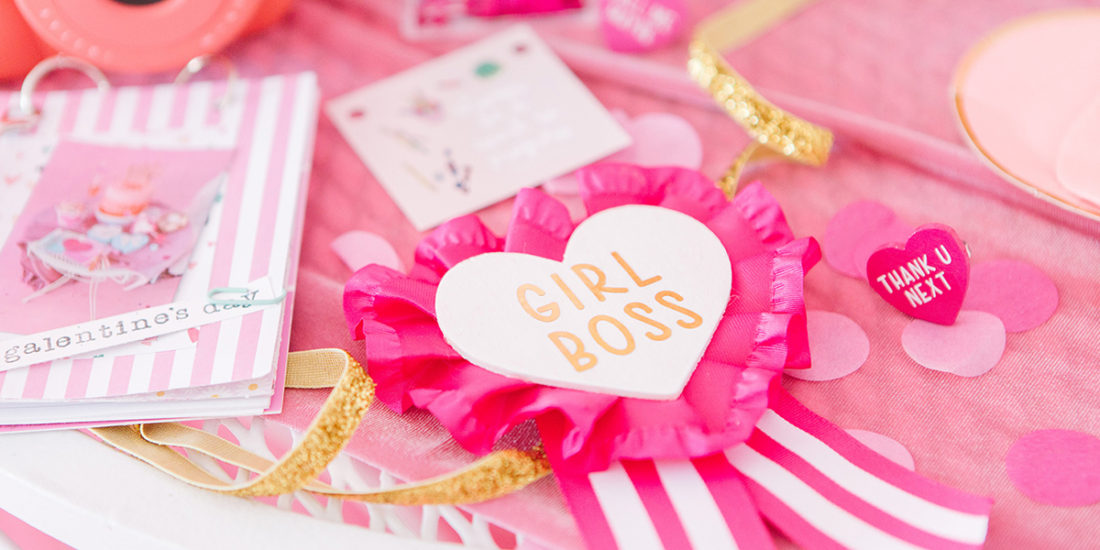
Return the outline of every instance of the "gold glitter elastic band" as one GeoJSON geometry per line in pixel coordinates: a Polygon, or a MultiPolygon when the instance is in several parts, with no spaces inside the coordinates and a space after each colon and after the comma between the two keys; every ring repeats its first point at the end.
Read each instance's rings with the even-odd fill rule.
{"type": "Polygon", "coordinates": [[[325,349],[288,354],[287,387],[308,388],[335,387],[300,442],[280,461],[273,462],[250,452],[216,435],[176,423],[167,423],[98,428],[91,430],[105,442],[191,485],[222,493],[246,497],[280,495],[301,489],[326,496],[377,503],[409,505],[451,505],[477,502],[501,496],[522,488],[551,472],[541,447],[530,451],[508,450],[494,452],[462,469],[442,476],[385,490],[366,492],[339,491],[315,479],[341,451],[354,433],[374,397],[374,384],[358,363],[342,349],[325,349]],[[245,482],[231,483],[215,478],[172,447],[188,448],[257,475],[245,482]]]}
{"type": "Polygon", "coordinates": [[[688,69],[692,78],[712,95],[721,107],[746,130],[753,140],[742,152],[717,184],[731,198],[736,192],[743,169],[751,161],[772,158],[784,159],[813,166],[821,166],[826,162],[833,142],[833,135],[828,129],[815,125],[786,112],[766,100],[723,59],[721,52],[749,41],[814,0],[744,0],[709,17],[698,26],[691,42],[688,69]]]}

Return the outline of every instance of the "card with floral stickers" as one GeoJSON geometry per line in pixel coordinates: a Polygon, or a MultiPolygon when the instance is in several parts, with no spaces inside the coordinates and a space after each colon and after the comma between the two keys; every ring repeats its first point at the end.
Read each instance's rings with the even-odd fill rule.
{"type": "Polygon", "coordinates": [[[630,137],[532,29],[522,24],[326,103],[326,113],[416,229],[426,230],[457,215],[469,213],[514,195],[521,188],[534,186],[617,152],[630,144],[630,137]]]}

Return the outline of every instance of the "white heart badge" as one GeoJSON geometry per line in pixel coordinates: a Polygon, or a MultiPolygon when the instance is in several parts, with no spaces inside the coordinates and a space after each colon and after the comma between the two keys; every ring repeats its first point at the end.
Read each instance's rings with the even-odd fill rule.
{"type": "Polygon", "coordinates": [[[655,206],[627,205],[597,213],[580,224],[572,234],[561,262],[521,253],[488,253],[474,256],[452,267],[443,277],[436,292],[436,315],[446,341],[468,361],[492,372],[540,384],[646,399],[673,399],[679,396],[707,347],[726,308],[731,288],[731,265],[723,244],[706,226],[688,215],[655,206]]]}

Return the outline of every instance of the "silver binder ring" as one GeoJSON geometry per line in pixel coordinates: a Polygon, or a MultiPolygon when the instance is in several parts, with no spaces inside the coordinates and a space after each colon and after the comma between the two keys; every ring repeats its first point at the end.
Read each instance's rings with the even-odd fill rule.
{"type": "Polygon", "coordinates": [[[19,97],[17,112],[13,113],[11,118],[31,123],[40,115],[33,103],[33,93],[42,79],[52,72],[62,69],[71,69],[79,71],[92,79],[98,89],[102,92],[110,89],[110,84],[104,73],[95,66],[81,59],[59,55],[55,55],[41,61],[30,70],[23,81],[19,97]]]}
{"type": "Polygon", "coordinates": [[[175,85],[182,85],[211,65],[212,62],[216,62],[223,67],[226,73],[226,85],[225,92],[217,99],[216,104],[219,110],[225,108],[233,99],[232,95],[239,77],[236,65],[226,56],[219,54],[207,54],[193,57],[177,75],[174,81],[175,85]]]}

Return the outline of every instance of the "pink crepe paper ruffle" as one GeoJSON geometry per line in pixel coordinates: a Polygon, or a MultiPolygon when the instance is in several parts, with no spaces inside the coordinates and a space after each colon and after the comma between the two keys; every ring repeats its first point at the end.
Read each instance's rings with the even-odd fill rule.
{"type": "Polygon", "coordinates": [[[645,168],[621,164],[602,164],[579,171],[580,192],[588,214],[626,204],[646,204],[670,208],[695,217],[714,231],[726,248],[733,268],[732,297],[712,340],[680,397],[666,401],[626,398],[534,384],[492,373],[463,360],[445,341],[433,314],[437,282],[450,267],[473,255],[497,251],[527,253],[560,260],[574,225],[563,204],[539,191],[526,189],[517,196],[507,235],[502,239],[492,234],[475,216],[463,216],[441,225],[420,243],[409,275],[373,264],[356,272],[345,287],[344,306],[347,320],[355,338],[364,340],[369,371],[377,383],[377,397],[397,412],[415,406],[431,411],[462,445],[474,453],[486,453],[509,429],[531,418],[561,431],[563,467],[582,472],[603,470],[618,459],[703,457],[746,440],[767,405],[769,383],[786,368],[804,368],[810,365],[802,287],[804,274],[821,256],[813,239],[795,240],[777,202],[758,182],[745,187],[731,202],[699,172],[680,168],[645,168]]]}

